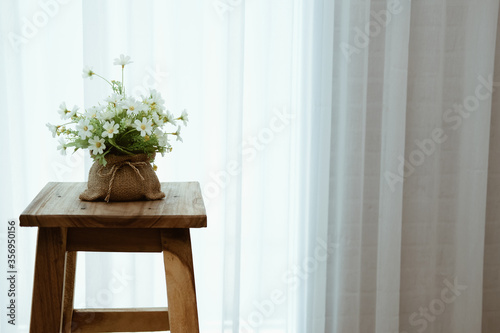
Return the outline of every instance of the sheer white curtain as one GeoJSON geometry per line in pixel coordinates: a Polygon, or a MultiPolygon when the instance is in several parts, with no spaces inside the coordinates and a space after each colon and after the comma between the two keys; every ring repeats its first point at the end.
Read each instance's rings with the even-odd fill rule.
{"type": "MultiPolygon", "coordinates": [[[[500,328],[499,316],[498,197],[498,101],[492,98],[492,79],[498,81],[495,63],[500,57],[496,51],[497,39],[498,1],[335,1],[335,47],[329,220],[328,239],[335,250],[329,258],[326,276],[326,322],[317,332],[497,332],[500,328]]],[[[317,295],[323,303],[321,289],[317,295]]]]}
{"type": "MultiPolygon", "coordinates": [[[[160,181],[200,180],[209,216],[207,229],[193,231],[194,258],[201,332],[393,332],[497,332],[500,326],[499,197],[498,99],[490,81],[500,81],[500,73],[496,73],[498,1],[445,1],[240,0],[134,1],[25,0],[0,2],[0,98],[2,102],[1,219],[15,218],[47,181],[84,181],[91,161],[84,153],[62,158],[44,124],[57,119],[55,111],[61,101],[88,107],[105,97],[109,89],[102,81],[81,81],[81,66],[87,65],[107,77],[119,77],[111,60],[122,52],[134,58],[124,78],[129,92],[139,95],[150,87],[161,91],[171,112],[188,109],[191,121],[183,133],[184,143],[175,146],[172,153],[158,160],[160,181]]],[[[85,253],[78,256],[76,307],[125,307],[166,305],[161,255],[85,253]]],[[[29,318],[36,230],[19,229],[18,327],[10,327],[2,320],[2,331],[26,332],[29,318]]],[[[2,300],[6,294],[6,282],[0,281],[2,300]]],[[[1,227],[0,236],[4,244],[6,227],[1,227]]],[[[6,272],[4,259],[0,266],[6,272]]]]}
{"type": "MultiPolygon", "coordinates": [[[[3,277],[7,272],[7,260],[6,236],[8,219],[17,219],[21,212],[48,181],[83,181],[84,167],[77,156],[62,157],[53,149],[56,142],[46,131],[45,123],[57,120],[55,111],[62,100],[81,105],[83,104],[83,83],[80,76],[83,61],[81,36],[82,28],[81,1],[58,1],[55,5],[42,5],[36,1],[0,1],[0,99],[3,105],[0,111],[2,122],[0,137],[2,141],[0,165],[0,247],[2,252],[0,266],[3,277]]],[[[2,332],[27,332],[30,316],[36,234],[36,229],[17,228],[17,313],[15,326],[7,324],[7,312],[2,310],[2,318],[0,325],[2,332]]],[[[7,304],[7,280],[3,278],[0,281],[0,297],[2,304],[7,304]]]]}
{"type": "MultiPolygon", "coordinates": [[[[203,189],[209,218],[207,229],[192,231],[200,323],[203,332],[268,332],[301,331],[307,316],[296,316],[310,303],[302,260],[316,234],[321,235],[325,245],[328,188],[323,181],[328,177],[333,25],[333,3],[328,1],[212,1],[73,1],[9,1],[1,4],[2,22],[2,97],[6,104],[1,113],[10,125],[3,132],[7,158],[2,161],[2,220],[17,216],[47,181],[85,181],[90,159],[84,153],[62,158],[54,149],[56,145],[44,125],[57,119],[55,111],[61,101],[88,107],[106,96],[109,87],[96,79],[82,82],[81,66],[92,65],[95,72],[115,79],[119,73],[111,60],[121,53],[129,54],[134,62],[126,71],[125,80],[129,92],[140,94],[150,87],[162,91],[170,111],[179,112],[186,107],[190,115],[189,125],[183,132],[184,144],[176,146],[172,154],[158,160],[160,181],[200,180],[203,189]],[[37,31],[25,38],[33,23],[37,31]],[[34,22],[46,14],[47,23],[34,22]]],[[[161,256],[87,253],[78,256],[76,307],[129,307],[166,305],[161,256]],[[121,289],[109,286],[119,280],[121,289]]],[[[21,263],[19,332],[26,331],[29,318],[36,231],[23,229],[19,233],[21,263]]]]}
{"type": "MultiPolygon", "coordinates": [[[[297,311],[303,311],[307,302],[305,280],[297,280],[301,285],[290,286],[296,264],[301,263],[308,244],[303,240],[313,233],[325,234],[326,224],[318,224],[318,230],[302,222],[306,219],[316,220],[315,216],[307,216],[313,211],[327,221],[327,187],[320,185],[328,175],[328,156],[331,100],[331,54],[323,53],[332,49],[333,26],[329,25],[333,11],[332,2],[266,1],[111,2],[87,1],[83,4],[83,41],[84,63],[102,66],[116,54],[123,52],[132,56],[135,61],[129,72],[148,69],[149,64],[160,64],[150,70],[152,77],[148,82],[164,93],[171,111],[188,108],[191,122],[184,133],[184,144],[177,147],[171,155],[160,161],[158,175],[163,180],[201,180],[208,210],[208,229],[195,231],[193,236],[195,268],[201,327],[204,332],[277,332],[297,330],[306,322],[306,316],[295,319],[297,311]],[[316,210],[314,197],[323,193],[323,208],[316,210]],[[319,156],[327,163],[317,163],[319,156]]],[[[161,257],[137,256],[131,261],[130,256],[93,254],[85,257],[85,289],[77,301],[99,294],[116,272],[125,269],[134,281],[128,285],[136,291],[119,293],[105,306],[157,306],[165,304],[161,257]],[[91,278],[97,272],[107,276],[91,278]],[[160,291],[151,298],[151,289],[160,291]],[[157,270],[152,274],[153,262],[157,270]]],[[[103,95],[93,82],[85,82],[85,103],[90,103],[103,95]]],[[[144,82],[143,73],[126,76],[127,82],[144,82]]]]}

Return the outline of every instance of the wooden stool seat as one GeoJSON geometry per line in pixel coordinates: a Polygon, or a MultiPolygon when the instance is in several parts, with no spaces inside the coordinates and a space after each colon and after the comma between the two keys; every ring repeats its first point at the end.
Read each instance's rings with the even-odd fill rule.
{"type": "Polygon", "coordinates": [[[78,199],[79,194],[85,189],[87,183],[48,183],[20,216],[20,226],[38,226],[38,232],[30,332],[50,333],[91,332],[136,332],[169,330],[174,333],[199,333],[193,263],[189,228],[206,227],[207,219],[199,183],[195,182],[176,183],[162,183],[162,190],[166,195],[166,199],[154,201],[122,202],[107,203],[103,202],[85,202],[78,199]],[[124,252],[163,252],[168,302],[168,308],[124,309],[73,309],[74,283],[77,251],[124,252]]]}

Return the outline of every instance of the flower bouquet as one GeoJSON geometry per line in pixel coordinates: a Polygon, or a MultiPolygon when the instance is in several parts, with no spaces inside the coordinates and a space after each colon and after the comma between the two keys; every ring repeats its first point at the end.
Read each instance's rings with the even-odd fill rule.
{"type": "Polygon", "coordinates": [[[121,66],[122,81],[110,81],[95,72],[89,67],[84,67],[82,77],[87,78],[99,77],[108,83],[113,93],[105,99],[103,103],[89,108],[81,113],[76,105],[70,111],[65,103],[61,104],[58,112],[66,123],[59,125],[46,124],[53,136],[59,136],[59,149],[64,155],[67,149],[89,149],[94,162],[89,174],[88,188],[79,198],[83,200],[95,201],[99,200],[112,201],[155,200],[165,196],[160,187],[154,163],[156,153],[164,154],[172,150],[168,136],[175,136],[177,141],[183,141],[180,135],[181,127],[177,122],[187,125],[188,115],[185,109],[179,117],[174,117],[165,107],[160,93],[153,89],[140,100],[126,94],[123,76],[125,66],[131,63],[129,56],[120,55],[113,64],[121,66]],[[167,131],[166,126],[174,126],[175,131],[167,131]]]}

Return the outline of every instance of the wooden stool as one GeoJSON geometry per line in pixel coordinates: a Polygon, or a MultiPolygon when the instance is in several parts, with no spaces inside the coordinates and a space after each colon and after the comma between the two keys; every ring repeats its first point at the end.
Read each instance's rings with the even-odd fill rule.
{"type": "Polygon", "coordinates": [[[20,226],[39,226],[38,233],[30,330],[31,333],[86,332],[136,332],[169,330],[174,333],[194,333],[199,332],[193,263],[189,228],[206,227],[207,218],[199,184],[195,182],[161,183],[166,196],[164,200],[114,203],[79,201],[78,196],[86,188],[86,183],[48,183],[20,216],[20,226]],[[163,252],[168,303],[168,308],[128,309],[73,309],[74,283],[77,251],[126,252],[163,252]]]}

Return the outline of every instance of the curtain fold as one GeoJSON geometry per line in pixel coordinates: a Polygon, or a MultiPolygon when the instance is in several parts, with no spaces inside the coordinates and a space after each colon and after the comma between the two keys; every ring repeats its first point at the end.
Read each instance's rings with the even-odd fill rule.
{"type": "MultiPolygon", "coordinates": [[[[498,91],[498,84],[494,84],[495,88],[492,93],[492,105],[490,129],[490,139],[488,162],[488,170],[485,225],[484,250],[483,274],[482,307],[482,332],[493,332],[500,328],[500,262],[499,258],[500,248],[500,196],[498,191],[500,184],[500,135],[499,131],[500,125],[500,113],[498,110],[500,106],[500,95],[498,91]]],[[[493,82],[500,83],[500,33],[496,34],[493,82]]],[[[497,32],[500,31],[500,20],[497,23],[497,32]]]]}
{"type": "MultiPolygon", "coordinates": [[[[139,96],[154,88],[161,92],[174,115],[187,108],[190,122],[183,132],[184,143],[175,145],[172,153],[157,160],[160,181],[200,181],[209,217],[207,229],[191,231],[201,332],[242,333],[317,332],[340,333],[412,333],[416,332],[497,333],[500,329],[499,130],[500,42],[499,1],[431,0],[261,0],[117,1],[12,0],[0,2],[0,111],[4,126],[0,133],[2,142],[0,220],[15,219],[47,181],[85,181],[91,161],[87,154],[59,156],[44,123],[57,121],[56,110],[61,101],[89,108],[110,93],[105,81],[81,81],[81,67],[92,64],[94,71],[114,80],[120,73],[111,61],[121,53],[130,55],[134,63],[126,67],[125,84],[129,93],[139,96]]],[[[80,253],[77,270],[76,307],[146,307],[167,305],[163,266],[161,255],[80,253]]],[[[2,333],[28,331],[36,233],[36,229],[19,229],[19,325],[13,328],[1,321],[2,333]]],[[[0,281],[0,295],[6,295],[6,281],[0,281]]],[[[5,245],[6,227],[1,227],[0,240],[5,245]]]]}
{"type": "Polygon", "coordinates": [[[492,213],[496,202],[494,176],[488,176],[488,159],[490,173],[496,174],[494,150],[490,137],[495,138],[495,105],[492,101],[491,83],[494,67],[498,12],[498,2],[475,4],[462,1],[390,1],[340,2],[336,4],[337,61],[334,77],[338,83],[334,88],[334,120],[332,127],[329,240],[337,250],[328,261],[327,288],[327,332],[481,332],[492,332],[498,329],[494,296],[497,291],[498,259],[497,234],[485,233],[490,244],[484,252],[485,216],[489,212],[488,227],[495,231],[496,219],[492,213]]]}

